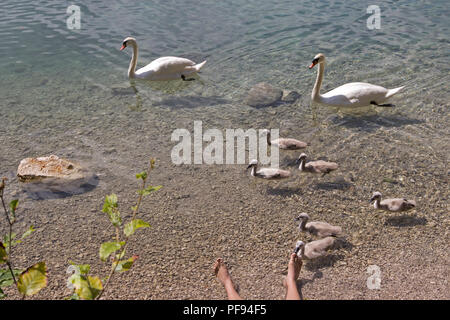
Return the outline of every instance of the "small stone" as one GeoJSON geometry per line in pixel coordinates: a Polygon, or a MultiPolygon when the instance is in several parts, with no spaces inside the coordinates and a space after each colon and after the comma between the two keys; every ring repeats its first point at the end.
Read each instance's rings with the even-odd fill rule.
{"type": "Polygon", "coordinates": [[[283,95],[281,100],[284,102],[288,103],[292,103],[299,99],[301,96],[299,93],[295,91],[283,90],[283,95]]]}

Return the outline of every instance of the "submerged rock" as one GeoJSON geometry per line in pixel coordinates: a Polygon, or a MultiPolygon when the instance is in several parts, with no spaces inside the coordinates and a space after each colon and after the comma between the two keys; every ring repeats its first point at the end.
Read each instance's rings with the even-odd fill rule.
{"type": "Polygon", "coordinates": [[[285,103],[292,103],[301,97],[297,91],[282,90],[274,87],[267,83],[263,82],[257,84],[251,88],[246,97],[244,103],[250,106],[258,108],[272,106],[285,103]]]}
{"type": "Polygon", "coordinates": [[[26,158],[21,161],[18,168],[17,175],[22,182],[27,182],[44,178],[57,178],[70,179],[72,180],[81,178],[84,176],[80,166],[67,160],[60,158],[55,155],[50,155],[52,156],[33,158],[26,158]]]}
{"type": "Polygon", "coordinates": [[[260,107],[264,107],[272,105],[278,102],[281,98],[283,94],[283,91],[270,85],[270,84],[263,82],[257,84],[251,88],[247,96],[244,101],[244,103],[250,106],[259,108],[260,107]]]}
{"type": "Polygon", "coordinates": [[[54,155],[46,157],[30,158],[23,159],[19,165],[17,175],[20,181],[25,182],[22,186],[23,191],[31,198],[36,200],[62,198],[77,194],[81,194],[92,190],[98,185],[99,181],[98,176],[88,171],[80,165],[54,155]]]}

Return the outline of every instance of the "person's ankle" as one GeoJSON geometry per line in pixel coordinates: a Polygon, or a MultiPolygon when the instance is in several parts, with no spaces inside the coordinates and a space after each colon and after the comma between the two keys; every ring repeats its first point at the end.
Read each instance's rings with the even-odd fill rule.
{"type": "Polygon", "coordinates": [[[285,280],[286,286],[290,287],[291,286],[296,286],[297,284],[296,280],[295,279],[290,277],[286,277],[286,282],[285,280]]]}
{"type": "Polygon", "coordinates": [[[224,286],[230,286],[234,287],[234,284],[230,276],[225,278],[224,277],[223,282],[224,286]]]}

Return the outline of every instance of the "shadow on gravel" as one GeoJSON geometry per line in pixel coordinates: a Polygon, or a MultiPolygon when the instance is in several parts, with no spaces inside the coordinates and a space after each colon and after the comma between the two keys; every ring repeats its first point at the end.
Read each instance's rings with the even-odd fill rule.
{"type": "Polygon", "coordinates": [[[279,188],[267,187],[267,193],[268,195],[272,195],[284,197],[289,197],[295,195],[300,195],[301,193],[301,188],[279,188]]]}
{"type": "Polygon", "coordinates": [[[328,254],[328,255],[321,257],[315,259],[310,261],[306,261],[305,268],[310,271],[317,271],[322,268],[331,267],[338,261],[344,259],[344,256],[339,254],[328,254]]]}
{"type": "Polygon", "coordinates": [[[205,106],[215,106],[225,104],[229,104],[231,101],[218,96],[212,96],[208,97],[200,96],[186,96],[184,97],[170,97],[166,98],[159,102],[154,102],[153,105],[174,108],[195,108],[205,106]]]}
{"type": "Polygon", "coordinates": [[[417,217],[408,215],[402,215],[404,216],[400,216],[390,217],[386,219],[385,225],[387,225],[399,227],[410,227],[420,225],[425,225],[427,222],[426,218],[417,217]]]}
{"type": "Polygon", "coordinates": [[[351,243],[347,240],[343,238],[337,238],[336,241],[335,245],[335,249],[339,249],[341,248],[347,251],[351,251],[353,248],[354,247],[352,243],[351,243]]]}
{"type": "Polygon", "coordinates": [[[318,184],[314,187],[317,189],[326,190],[346,190],[354,186],[353,184],[346,181],[342,179],[338,179],[332,182],[326,182],[316,183],[318,184]]]}
{"type": "Polygon", "coordinates": [[[399,127],[407,125],[413,125],[422,123],[425,121],[416,119],[410,118],[404,115],[372,115],[368,116],[363,116],[359,117],[347,116],[340,118],[336,117],[331,120],[335,125],[353,129],[358,129],[363,131],[370,132],[374,131],[382,127],[399,127]]]}
{"type": "Polygon", "coordinates": [[[314,279],[319,279],[323,277],[323,273],[321,271],[317,270],[313,275],[311,279],[301,279],[297,281],[297,288],[299,292],[301,298],[303,301],[303,295],[301,290],[305,284],[312,283],[316,280],[314,279]]]}
{"type": "Polygon", "coordinates": [[[94,174],[86,178],[63,183],[55,179],[48,179],[36,182],[30,182],[22,184],[22,192],[25,193],[28,198],[35,200],[39,200],[58,199],[65,198],[89,192],[96,188],[99,183],[99,177],[94,174]]]}

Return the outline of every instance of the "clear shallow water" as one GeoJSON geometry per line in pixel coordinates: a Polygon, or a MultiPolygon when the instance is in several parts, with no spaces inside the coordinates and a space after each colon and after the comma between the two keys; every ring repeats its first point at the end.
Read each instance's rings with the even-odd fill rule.
{"type": "MultiPolygon", "coordinates": [[[[66,26],[66,4],[59,1],[40,1],[37,5],[27,2],[7,1],[2,4],[0,34],[3,40],[0,46],[1,88],[2,100],[0,107],[5,116],[24,121],[17,127],[16,121],[8,121],[2,126],[7,133],[22,129],[24,135],[33,135],[34,130],[55,130],[54,139],[70,130],[90,130],[93,114],[103,121],[110,119],[120,128],[124,112],[135,109],[156,114],[160,121],[174,124],[183,119],[184,127],[193,125],[193,120],[207,120],[219,128],[249,126],[258,128],[257,124],[275,126],[288,133],[292,130],[309,131],[320,124],[328,126],[327,116],[336,114],[336,110],[324,108],[310,110],[309,102],[316,71],[306,69],[311,59],[319,51],[328,56],[323,92],[346,82],[365,81],[389,87],[407,85],[407,91],[399,96],[396,110],[366,109],[361,113],[393,118],[393,122],[418,123],[427,119],[435,126],[444,125],[443,132],[431,132],[424,139],[448,135],[444,123],[448,120],[449,40],[448,7],[444,1],[380,2],[382,17],[380,30],[369,30],[366,26],[368,2],[320,1],[312,3],[257,1],[214,1],[186,3],[174,1],[154,1],[135,5],[122,1],[78,3],[81,8],[81,30],[69,30],[66,26]],[[131,52],[118,50],[122,39],[130,35],[136,37],[140,46],[138,67],[162,55],[180,55],[197,61],[208,60],[200,81],[193,83],[138,83],[138,98],[122,87],[129,87],[126,74],[131,52]],[[300,102],[287,108],[255,111],[242,104],[243,98],[252,85],[263,80],[283,89],[295,90],[303,94],[300,102]],[[73,124],[68,127],[62,124],[60,117],[73,124]],[[241,115],[247,113],[255,114],[251,119],[241,115]],[[278,114],[293,114],[289,119],[278,114]]],[[[365,128],[364,117],[354,120],[365,128]]]]}
{"type": "MultiPolygon", "coordinates": [[[[80,210],[84,205],[97,206],[106,192],[126,190],[134,181],[134,174],[144,166],[148,155],[159,159],[159,169],[155,174],[156,183],[165,185],[166,194],[191,194],[175,212],[188,217],[212,213],[203,211],[211,196],[211,185],[221,188],[222,197],[214,198],[216,212],[226,211],[229,204],[241,203],[241,196],[231,190],[236,187],[265,195],[264,187],[252,185],[240,166],[177,167],[171,164],[171,134],[177,127],[192,130],[194,120],[203,120],[203,128],[279,128],[282,136],[295,137],[312,143],[307,152],[314,158],[325,158],[339,162],[342,166],[335,183],[325,184],[303,178],[278,185],[279,189],[268,189],[268,194],[283,202],[282,196],[300,194],[314,203],[314,195],[302,194],[303,187],[330,192],[341,179],[358,186],[357,192],[351,197],[366,200],[375,189],[390,195],[414,197],[422,201],[423,214],[442,222],[442,215],[447,214],[448,187],[449,121],[449,10],[447,1],[378,1],[382,15],[381,30],[368,30],[366,25],[368,1],[251,1],[148,1],[140,4],[122,1],[78,1],[81,11],[81,30],[67,30],[66,1],[2,1],[0,13],[0,111],[2,115],[0,119],[0,174],[13,178],[20,160],[25,157],[55,154],[83,162],[100,177],[95,201],[88,202],[89,194],[75,196],[87,201],[83,204],[77,203],[74,210],[80,210]],[[389,88],[406,85],[406,90],[392,99],[395,109],[369,108],[348,114],[332,108],[310,106],[310,95],[317,72],[306,68],[318,51],[326,54],[327,61],[323,92],[347,82],[360,81],[378,84],[389,88]],[[125,36],[135,36],[140,48],[138,68],[160,56],[173,55],[207,62],[198,81],[149,84],[145,82],[137,82],[138,96],[132,94],[126,74],[132,52],[118,50],[125,36]],[[243,104],[243,99],[250,88],[262,80],[280,88],[298,91],[303,97],[294,104],[270,108],[254,109],[243,104]],[[384,178],[396,180],[395,184],[383,183],[384,178]]],[[[295,157],[295,153],[282,154],[281,165],[288,166],[295,157]]],[[[261,199],[247,199],[256,206],[261,199]]],[[[29,199],[25,206],[37,205],[29,199]]]]}

